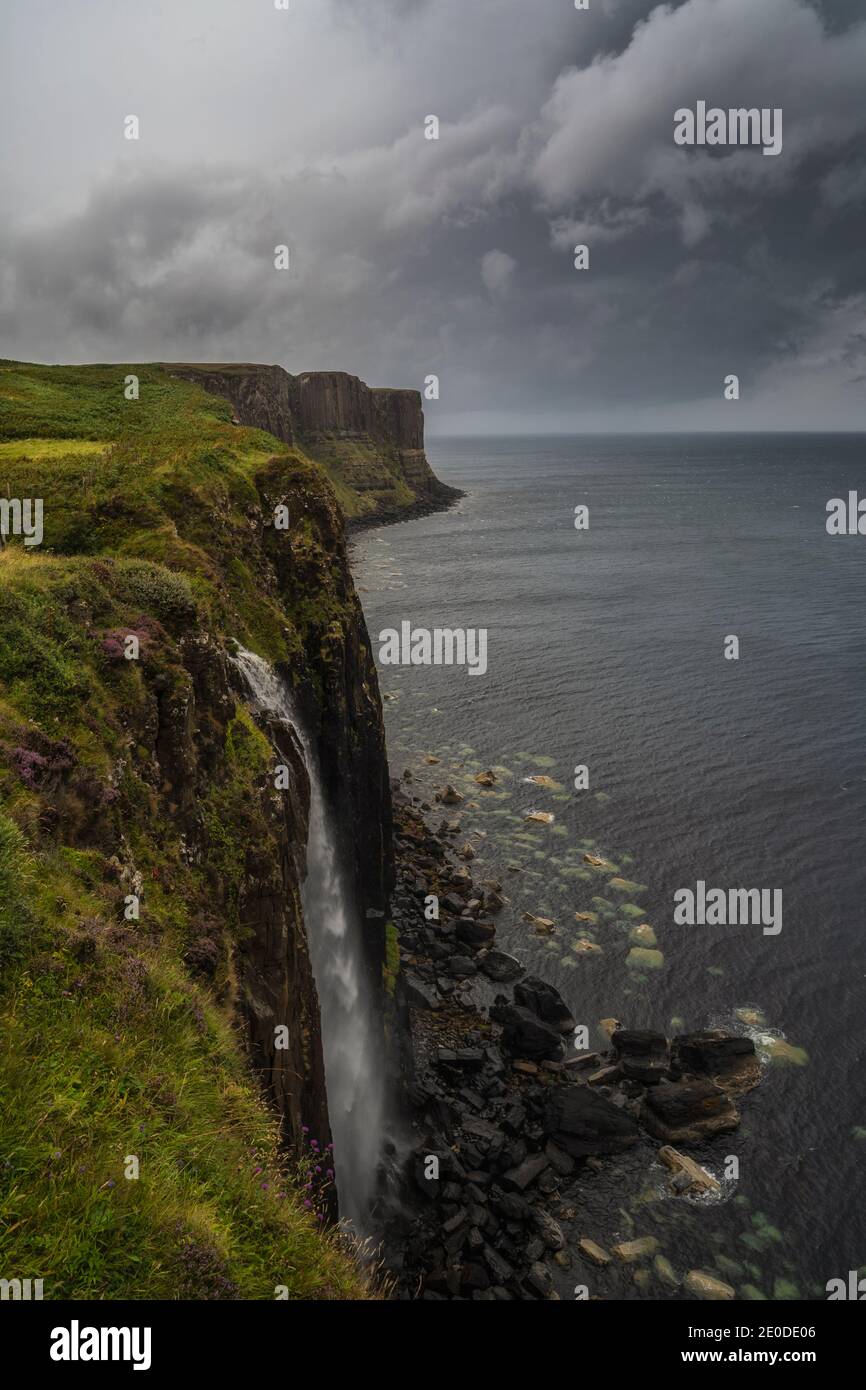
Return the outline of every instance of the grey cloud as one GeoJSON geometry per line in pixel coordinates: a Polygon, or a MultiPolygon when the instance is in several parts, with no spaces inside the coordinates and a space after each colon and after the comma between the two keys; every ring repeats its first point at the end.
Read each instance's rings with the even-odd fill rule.
{"type": "Polygon", "coordinates": [[[0,328],[4,355],[58,360],[204,358],[278,360],[293,370],[332,367],[357,372],[375,384],[418,385],[431,370],[443,378],[443,398],[427,412],[432,430],[470,423],[558,427],[731,423],[720,403],[723,374],[736,370],[744,381],[741,424],[863,424],[864,203],[862,74],[866,58],[866,28],[853,6],[797,0],[601,0],[582,15],[560,0],[295,0],[290,17],[234,0],[195,0],[118,10],[105,0],[61,11],[36,0],[13,15],[0,65],[0,174],[14,209],[0,233],[0,328]],[[673,146],[673,110],[702,97],[721,105],[783,105],[785,153],[774,161],[744,150],[715,155],[673,146]],[[124,145],[117,123],[128,110],[142,115],[142,141],[124,145]],[[273,247],[291,246],[292,273],[274,271],[273,247]],[[591,245],[591,271],[573,270],[572,247],[591,245]],[[423,120],[430,113],[441,120],[441,140],[424,141],[423,120]]]}

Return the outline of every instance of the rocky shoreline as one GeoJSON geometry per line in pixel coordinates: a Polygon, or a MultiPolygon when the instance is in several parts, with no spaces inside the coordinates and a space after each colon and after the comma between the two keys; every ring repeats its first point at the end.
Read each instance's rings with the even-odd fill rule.
{"type": "MultiPolygon", "coordinates": [[[[506,907],[500,882],[477,883],[458,855],[460,819],[451,813],[433,830],[436,807],[413,796],[406,782],[393,782],[397,879],[392,905],[401,961],[395,987],[408,1137],[392,1154],[394,1173],[380,1212],[384,1219],[383,1260],[401,1298],[487,1300],[636,1297],[732,1299],[737,1291],[714,1274],[696,1268],[677,1274],[654,1235],[605,1246],[580,1221],[586,1184],[638,1143],[655,1142],[671,1198],[707,1198],[720,1192],[719,1180],[681,1150],[737,1129],[740,1121],[737,1099],[760,1080],[760,1065],[751,1039],[714,1030],[676,1036],[624,1028],[614,1019],[602,1021],[611,1043],[603,1052],[576,1051],[574,1020],[556,988],[526,973],[520,961],[496,948],[496,916],[506,907]]],[[[447,806],[447,790],[437,796],[447,806]]]]}
{"type": "Polygon", "coordinates": [[[362,532],[407,521],[416,520],[448,510],[467,495],[464,491],[435,479],[435,489],[431,488],[431,495],[407,505],[380,503],[376,514],[345,518],[346,534],[349,542],[362,532]]]}

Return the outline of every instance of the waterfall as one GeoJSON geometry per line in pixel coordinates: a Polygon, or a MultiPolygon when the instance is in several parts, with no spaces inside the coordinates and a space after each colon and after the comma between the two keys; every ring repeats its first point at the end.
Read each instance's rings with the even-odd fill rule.
{"type": "Polygon", "coordinates": [[[329,1115],[334,1145],[335,1173],[341,1217],[360,1235],[367,1234],[368,1213],[382,1141],[384,1110],[380,1037],[366,982],[362,945],[362,924],[350,893],[338,851],[333,817],[323,794],[319,761],[313,743],[295,712],[288,687],[268,663],[240,646],[234,659],[248,684],[254,703],[268,715],[291,726],[300,740],[310,781],[311,793],[307,853],[307,874],[302,889],[303,912],[319,1002],[329,1115]]]}

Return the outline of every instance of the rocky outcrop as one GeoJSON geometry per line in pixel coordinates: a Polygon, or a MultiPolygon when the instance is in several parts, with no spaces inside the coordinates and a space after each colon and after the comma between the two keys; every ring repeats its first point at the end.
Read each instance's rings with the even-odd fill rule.
{"type": "Polygon", "coordinates": [[[293,376],[280,367],[245,364],[178,364],[164,364],[166,370],[230,401],[238,423],[267,430],[288,445],[297,445],[323,466],[337,487],[343,509],[354,524],[390,521],[441,509],[463,494],[437,479],[427,460],[424,444],[424,419],[421,394],[413,389],[370,388],[359,378],[344,372],[311,372],[293,376]]]}
{"type": "Polygon", "coordinates": [[[237,422],[268,431],[283,442],[290,445],[294,442],[293,398],[292,379],[281,367],[249,364],[217,364],[202,366],[187,364],[169,364],[168,369],[172,375],[193,381],[207,391],[224,397],[232,404],[237,422]]]}

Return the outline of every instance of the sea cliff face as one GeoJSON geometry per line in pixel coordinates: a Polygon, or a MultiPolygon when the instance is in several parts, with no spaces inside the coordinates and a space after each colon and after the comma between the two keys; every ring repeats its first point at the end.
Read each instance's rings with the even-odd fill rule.
{"type": "Polygon", "coordinates": [[[0,838],[6,910],[0,923],[0,1005],[14,1035],[0,1077],[14,1107],[3,1122],[7,1140],[34,1103],[49,1115],[44,1139],[111,1188],[124,1176],[118,1155],[141,1152],[151,1181],[101,1211],[98,1243],[120,1239],[131,1201],[152,1259],[102,1272],[98,1250],[77,1283],[55,1241],[80,1222],[82,1196],[49,1180],[21,1130],[20,1215],[49,1209],[47,1246],[59,1272],[52,1297],[211,1296],[179,1284],[159,1252],[190,1243],[240,1297],[271,1297],[274,1284],[287,1283],[301,1296],[365,1295],[365,1281],[303,1214],[304,1193],[280,1167],[262,1095],[275,1116],[284,1153],[301,1154],[313,1135],[321,1153],[331,1138],[319,1008],[302,905],[310,800],[309,770],[291,730],[255,713],[231,652],[238,641],[280,672],[316,751],[363,931],[371,997],[381,1001],[386,915],[393,874],[390,792],[379,693],[369,639],[348,566],[343,513],[325,473],[296,444],[232,421],[242,409],[291,439],[298,410],[279,368],[233,375],[234,405],[153,367],[47,368],[4,362],[0,367],[0,448],[11,496],[43,499],[44,538],[32,551],[12,536],[0,551],[0,838]],[[266,1250],[275,1265],[292,1240],[310,1242],[305,1265],[292,1274],[260,1268],[266,1250]],[[128,374],[138,376],[139,399],[124,398],[128,374]],[[67,1080],[78,1100],[57,1105],[67,1080]],[[61,1060],[46,1071],[46,1049],[61,1060]]]}
{"type": "Polygon", "coordinates": [[[381,522],[418,515],[447,506],[462,494],[436,478],[425,455],[423,402],[418,390],[371,388],[358,378],[343,372],[314,372],[293,376],[276,366],[201,364],[165,364],[166,370],[232,402],[238,422],[269,430],[285,443],[299,443],[307,455],[321,464],[330,478],[350,524],[381,522]]]}

